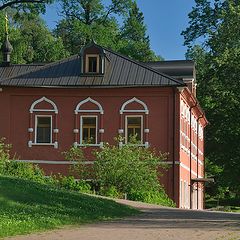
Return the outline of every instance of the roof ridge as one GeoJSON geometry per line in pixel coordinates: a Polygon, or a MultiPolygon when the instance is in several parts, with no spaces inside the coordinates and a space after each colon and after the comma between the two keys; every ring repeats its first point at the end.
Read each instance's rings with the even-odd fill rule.
{"type": "Polygon", "coordinates": [[[73,55],[69,57],[59,60],[55,62],[52,62],[48,64],[42,65],[37,69],[36,69],[29,71],[13,76],[12,76],[8,78],[6,78],[1,81],[0,80],[0,85],[4,82],[15,78],[18,77],[20,77],[27,74],[33,73],[46,68],[49,67],[56,65],[60,63],[66,62],[70,60],[70,59],[74,59],[74,58],[79,56],[80,55],[76,54],[74,55],[73,55]]]}
{"type": "MultiPolygon", "coordinates": [[[[118,53],[112,50],[108,49],[104,47],[102,47],[103,49],[112,53],[120,57],[132,62],[133,63],[138,65],[153,72],[169,79],[175,82],[176,83],[183,85],[184,83],[182,81],[175,79],[170,76],[156,70],[146,65],[145,64],[132,59],[124,55],[118,53]]],[[[95,44],[100,47],[102,46],[95,44]]]]}

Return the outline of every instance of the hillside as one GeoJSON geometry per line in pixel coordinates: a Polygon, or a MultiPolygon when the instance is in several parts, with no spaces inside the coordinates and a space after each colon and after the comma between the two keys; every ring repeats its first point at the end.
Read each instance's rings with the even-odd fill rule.
{"type": "Polygon", "coordinates": [[[118,204],[113,201],[104,199],[97,198],[86,195],[80,193],[61,190],[37,183],[20,179],[0,176],[0,237],[22,234],[49,229],[53,229],[65,225],[81,224],[127,216],[138,213],[137,211],[126,206],[118,204]]]}

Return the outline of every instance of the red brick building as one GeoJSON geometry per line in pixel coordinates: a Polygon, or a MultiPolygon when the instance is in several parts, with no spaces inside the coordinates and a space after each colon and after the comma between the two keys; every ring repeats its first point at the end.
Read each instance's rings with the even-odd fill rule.
{"type": "MultiPolygon", "coordinates": [[[[13,143],[13,151],[17,153],[21,161],[36,163],[45,170],[46,174],[61,172],[67,175],[69,167],[69,162],[65,161],[61,153],[73,146],[87,146],[87,151],[101,147],[104,142],[114,143],[114,137],[120,134],[126,138],[120,145],[127,143],[131,134],[136,134],[142,147],[154,147],[160,151],[169,153],[166,163],[170,165],[162,180],[168,195],[182,208],[203,208],[204,152],[204,128],[207,123],[205,116],[196,99],[196,91],[194,62],[188,61],[169,61],[145,63],[140,63],[93,43],[83,48],[79,54],[57,62],[43,65],[10,65],[10,55],[11,49],[7,41],[4,50],[4,61],[0,68],[0,137],[6,137],[8,142],[13,143]]],[[[92,162],[90,158],[85,162],[92,162]]]]}

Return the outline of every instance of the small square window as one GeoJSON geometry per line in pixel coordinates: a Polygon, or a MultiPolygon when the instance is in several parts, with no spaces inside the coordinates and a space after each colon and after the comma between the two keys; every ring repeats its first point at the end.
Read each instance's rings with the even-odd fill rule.
{"type": "Polygon", "coordinates": [[[36,121],[36,143],[51,143],[52,139],[52,120],[51,116],[37,116],[36,121]]]}

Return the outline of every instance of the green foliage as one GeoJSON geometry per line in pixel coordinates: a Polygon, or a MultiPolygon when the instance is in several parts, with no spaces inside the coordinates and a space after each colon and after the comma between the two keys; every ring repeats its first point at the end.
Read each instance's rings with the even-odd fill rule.
{"type": "Polygon", "coordinates": [[[57,180],[57,185],[65,189],[75,191],[86,193],[91,193],[91,185],[82,180],[78,181],[72,176],[60,176],[57,180]]]}
{"type": "Polygon", "coordinates": [[[144,21],[143,13],[139,11],[139,9],[135,1],[133,4],[131,0],[112,0],[107,3],[100,0],[93,0],[75,1],[61,0],[62,4],[62,13],[65,17],[58,24],[55,30],[55,34],[63,39],[64,45],[71,54],[77,54],[81,48],[89,41],[93,39],[99,44],[126,55],[138,61],[150,61],[159,60],[160,58],[154,54],[150,47],[149,37],[146,34],[146,28],[144,21]],[[121,21],[124,22],[123,26],[119,25],[121,21]],[[116,17],[118,14],[118,21],[116,17]]]}
{"type": "Polygon", "coordinates": [[[197,66],[198,92],[198,98],[205,111],[210,124],[207,128],[206,137],[206,155],[210,162],[208,173],[212,174],[212,166],[215,165],[215,169],[221,169],[215,173],[217,181],[217,192],[221,192],[228,189],[234,193],[240,193],[239,175],[240,167],[240,148],[239,144],[240,134],[240,106],[239,91],[240,49],[240,25],[239,21],[240,15],[240,2],[231,0],[221,1],[214,1],[213,5],[208,1],[198,0],[196,6],[190,14],[190,26],[183,32],[186,42],[190,48],[187,55],[196,60],[197,66]],[[200,38],[205,42],[200,46],[189,46],[200,38]]]}
{"type": "Polygon", "coordinates": [[[70,168],[71,173],[78,178],[82,180],[93,179],[93,175],[94,173],[91,165],[87,164],[85,164],[85,157],[82,148],[72,147],[67,151],[63,152],[64,158],[67,160],[72,162],[73,163],[70,168]]]}
{"type": "Polygon", "coordinates": [[[97,198],[75,192],[60,190],[50,186],[26,180],[0,176],[0,238],[10,236],[57,228],[64,225],[68,225],[89,223],[103,220],[107,220],[131,215],[136,214],[138,211],[128,207],[109,200],[97,198]]]}
{"type": "Polygon", "coordinates": [[[120,147],[105,144],[102,149],[94,153],[96,159],[94,163],[94,167],[96,178],[100,185],[101,193],[108,194],[111,196],[122,196],[127,193],[128,198],[132,200],[140,200],[155,203],[168,203],[160,200],[163,195],[167,198],[159,182],[159,176],[160,172],[158,170],[159,167],[165,167],[162,161],[165,157],[165,154],[157,153],[153,150],[140,147],[131,143],[120,147]]]}
{"type": "Polygon", "coordinates": [[[142,62],[162,60],[154,54],[150,47],[150,40],[146,33],[147,29],[145,24],[144,23],[144,18],[143,14],[138,7],[136,1],[134,1],[131,6],[127,19],[124,21],[124,25],[122,26],[120,36],[121,42],[121,46],[119,50],[119,52],[120,52],[125,55],[142,62]]]}

